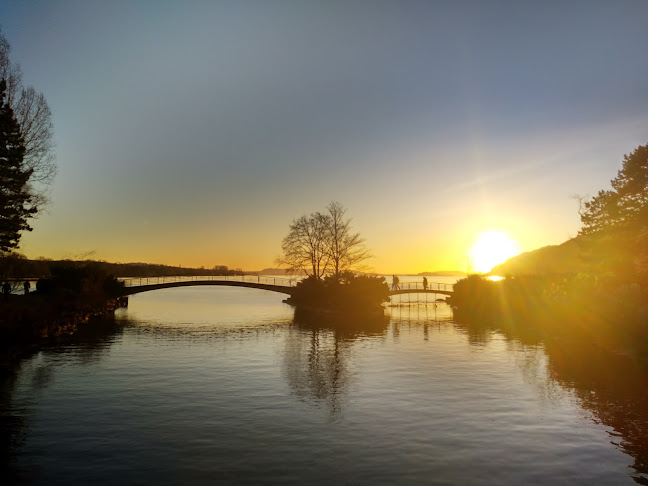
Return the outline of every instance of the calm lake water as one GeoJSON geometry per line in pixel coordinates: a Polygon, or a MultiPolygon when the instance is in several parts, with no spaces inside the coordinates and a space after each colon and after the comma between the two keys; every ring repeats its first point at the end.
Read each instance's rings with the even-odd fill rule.
{"type": "Polygon", "coordinates": [[[642,431],[641,399],[645,382],[628,384],[638,395],[607,397],[599,382],[587,384],[582,371],[571,371],[541,343],[531,344],[487,330],[476,331],[454,323],[448,305],[395,300],[384,316],[363,322],[298,314],[276,294],[253,289],[219,287],[183,287],[131,296],[128,308],[119,310],[114,321],[83,330],[74,339],[52,346],[23,361],[2,389],[2,443],[4,478],[23,484],[315,484],[635,484],[646,479],[635,468],[643,460],[642,437],[632,439],[632,431],[642,431]],[[602,403],[620,408],[605,415],[602,403]]]}

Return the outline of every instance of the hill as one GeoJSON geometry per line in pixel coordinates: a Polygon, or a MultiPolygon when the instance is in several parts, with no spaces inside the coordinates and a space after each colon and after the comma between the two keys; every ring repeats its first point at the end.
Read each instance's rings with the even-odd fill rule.
{"type": "Polygon", "coordinates": [[[637,230],[615,229],[588,235],[581,235],[571,239],[559,245],[548,246],[516,256],[493,268],[489,274],[494,275],[507,276],[592,273],[591,274],[626,276],[636,281],[644,281],[648,268],[644,246],[645,236],[637,234],[637,230]]]}
{"type": "Polygon", "coordinates": [[[572,239],[559,245],[553,245],[544,247],[512,257],[505,262],[493,268],[489,273],[493,275],[506,276],[545,274],[577,273],[582,271],[584,265],[581,256],[581,246],[576,239],[572,239]]]}

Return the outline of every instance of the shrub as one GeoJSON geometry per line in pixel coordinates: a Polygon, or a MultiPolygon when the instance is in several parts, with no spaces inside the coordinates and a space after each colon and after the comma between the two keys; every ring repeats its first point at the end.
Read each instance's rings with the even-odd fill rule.
{"type": "Polygon", "coordinates": [[[55,294],[60,297],[74,298],[78,297],[102,299],[119,296],[124,284],[108,273],[98,265],[93,263],[80,264],[76,262],[55,262],[50,267],[50,277],[39,279],[36,286],[38,292],[47,295],[55,294]]]}

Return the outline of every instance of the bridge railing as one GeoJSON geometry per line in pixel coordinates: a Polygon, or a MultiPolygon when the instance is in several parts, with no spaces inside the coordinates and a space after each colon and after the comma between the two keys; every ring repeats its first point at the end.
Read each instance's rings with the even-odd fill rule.
{"type": "Polygon", "coordinates": [[[217,276],[209,275],[207,276],[171,276],[149,277],[119,278],[119,280],[125,283],[125,287],[135,287],[170,283],[185,282],[229,281],[236,282],[244,282],[293,287],[302,279],[297,277],[292,278],[243,275],[217,276]]]}
{"type": "MultiPolygon", "coordinates": [[[[294,287],[303,278],[299,277],[279,277],[267,276],[241,275],[219,276],[210,275],[206,276],[171,276],[149,277],[119,278],[119,280],[124,282],[126,287],[134,287],[181,282],[197,282],[222,281],[243,282],[282,286],[294,287]]],[[[436,290],[447,291],[453,291],[453,284],[447,283],[429,282],[426,289],[422,282],[400,282],[397,288],[390,284],[390,290],[423,290],[432,291],[436,290]]]]}
{"type": "Polygon", "coordinates": [[[449,283],[429,282],[426,287],[422,282],[399,282],[398,286],[390,285],[390,290],[423,290],[432,291],[436,290],[445,291],[453,291],[453,284],[449,283]]]}

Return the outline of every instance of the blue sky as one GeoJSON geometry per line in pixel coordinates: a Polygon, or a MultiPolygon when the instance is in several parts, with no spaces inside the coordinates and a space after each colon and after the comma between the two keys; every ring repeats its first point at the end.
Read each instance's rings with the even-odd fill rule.
{"type": "Polygon", "coordinates": [[[646,62],[648,3],[643,0],[543,2],[427,2],[405,1],[306,2],[10,1],[0,3],[0,25],[24,71],[24,81],[45,93],[54,114],[59,174],[52,188],[52,204],[23,239],[21,251],[31,257],[72,257],[92,252],[96,259],[210,266],[220,264],[255,269],[272,266],[291,220],[336,200],[343,203],[374,254],[373,269],[386,272],[409,272],[463,267],[475,236],[489,228],[508,232],[523,251],[561,242],[578,233],[579,221],[573,194],[592,195],[607,185],[620,167],[623,155],[648,142],[648,66],[646,62]]]}

